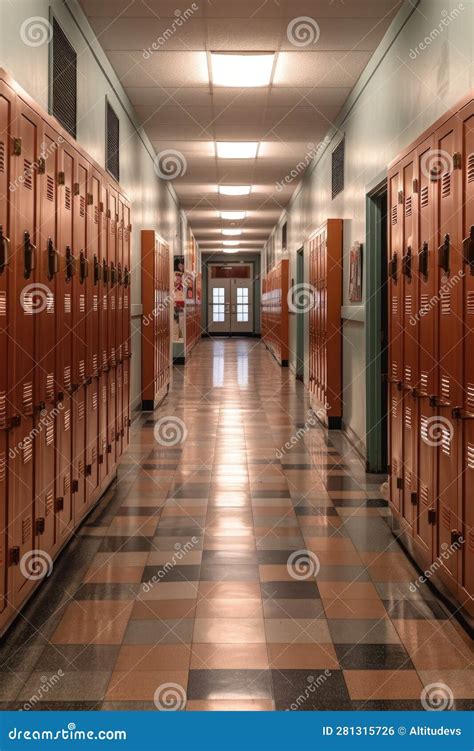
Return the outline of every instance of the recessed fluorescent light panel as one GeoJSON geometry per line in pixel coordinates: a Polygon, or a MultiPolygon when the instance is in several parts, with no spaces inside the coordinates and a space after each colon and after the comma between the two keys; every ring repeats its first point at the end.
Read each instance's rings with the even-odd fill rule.
{"type": "Polygon", "coordinates": [[[233,240],[224,240],[223,243],[223,245],[228,246],[237,246],[240,244],[239,241],[233,240]]]}
{"type": "Polygon", "coordinates": [[[256,158],[259,144],[258,142],[242,142],[233,141],[229,142],[216,142],[217,155],[219,158],[236,159],[251,159],[256,158]]]}
{"type": "Polygon", "coordinates": [[[250,185],[226,186],[220,185],[218,187],[218,191],[221,195],[236,196],[247,195],[250,193],[251,187],[250,185]]]}
{"type": "Polygon", "coordinates": [[[223,249],[222,252],[225,253],[235,253],[239,252],[238,249],[223,249]]]}
{"type": "Polygon", "coordinates": [[[275,53],[264,53],[230,54],[211,52],[211,64],[212,82],[214,86],[241,87],[261,87],[270,85],[275,53]]]}
{"type": "Polygon", "coordinates": [[[220,216],[222,219],[234,221],[244,219],[246,215],[246,211],[221,211],[220,216]]]}
{"type": "Polygon", "coordinates": [[[238,236],[242,234],[242,230],[238,229],[223,229],[222,232],[223,235],[232,236],[238,236]]]}

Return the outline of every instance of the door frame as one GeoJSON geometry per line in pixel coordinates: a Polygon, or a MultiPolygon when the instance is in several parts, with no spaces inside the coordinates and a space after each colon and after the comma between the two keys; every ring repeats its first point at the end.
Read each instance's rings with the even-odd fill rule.
{"type": "MultiPolygon", "coordinates": [[[[304,381],[305,347],[305,313],[301,311],[297,311],[295,317],[295,339],[296,343],[295,364],[295,375],[298,380],[304,381]]],[[[304,246],[301,246],[296,253],[296,286],[304,285],[305,281],[305,269],[304,246]]]]}
{"type": "MultiPolygon", "coordinates": [[[[210,292],[211,288],[211,269],[213,266],[234,265],[231,261],[208,261],[206,264],[207,271],[206,276],[206,288],[207,292],[206,299],[206,335],[211,337],[216,336],[224,336],[231,337],[235,336],[248,337],[252,337],[256,336],[256,311],[255,307],[256,303],[255,286],[256,277],[255,276],[255,265],[253,261],[239,260],[238,265],[247,266],[250,268],[251,280],[251,306],[250,304],[252,314],[251,327],[251,331],[247,332],[236,331],[218,332],[209,331],[211,323],[209,314],[209,310],[211,305],[211,296],[210,292]]],[[[230,294],[231,296],[230,307],[232,307],[232,284],[230,294]]],[[[232,310],[230,313],[230,325],[231,327],[232,310]]],[[[229,280],[237,278],[235,277],[228,277],[229,280]]]]}
{"type": "Polygon", "coordinates": [[[367,260],[365,264],[366,306],[366,472],[387,473],[387,434],[384,435],[384,423],[387,419],[388,405],[383,386],[383,380],[385,373],[384,363],[388,342],[386,338],[387,330],[384,338],[382,310],[384,299],[383,285],[387,280],[387,267],[383,262],[383,248],[388,246],[387,237],[383,238],[383,227],[382,214],[384,197],[388,195],[387,176],[384,172],[366,192],[366,238],[367,260]]]}

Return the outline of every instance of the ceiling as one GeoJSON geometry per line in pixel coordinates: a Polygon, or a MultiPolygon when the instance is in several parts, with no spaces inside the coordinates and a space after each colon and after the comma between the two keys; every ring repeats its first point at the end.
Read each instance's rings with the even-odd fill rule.
{"type": "Polygon", "coordinates": [[[296,187],[309,160],[330,127],[401,4],[401,0],[195,0],[80,0],[84,12],[128,95],[158,155],[157,168],[166,178],[176,174],[173,184],[202,251],[222,248],[222,228],[241,228],[240,249],[261,249],[296,187]],[[231,88],[213,85],[211,74],[211,52],[276,52],[270,85],[256,88],[231,88]],[[217,159],[214,141],[258,141],[257,158],[248,159],[217,159]],[[216,189],[220,185],[252,185],[250,196],[221,196],[216,189]],[[246,219],[234,222],[220,219],[220,210],[246,210],[246,219]],[[164,158],[171,149],[170,160],[164,158]]]}

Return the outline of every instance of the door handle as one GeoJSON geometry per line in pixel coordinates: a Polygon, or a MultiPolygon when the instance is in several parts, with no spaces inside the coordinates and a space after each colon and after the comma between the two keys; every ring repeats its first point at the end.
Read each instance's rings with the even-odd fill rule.
{"type": "Polygon", "coordinates": [[[47,275],[49,280],[52,281],[53,277],[58,271],[58,251],[54,247],[53,243],[52,238],[48,238],[47,257],[48,271],[47,275]]]}
{"type": "Polygon", "coordinates": [[[66,260],[66,281],[70,281],[75,273],[75,258],[69,245],[66,245],[66,255],[65,253],[66,260]]]}
{"type": "Polygon", "coordinates": [[[80,250],[80,281],[82,285],[88,276],[89,263],[87,259],[83,250],[80,250]]]}
{"type": "Polygon", "coordinates": [[[10,240],[7,236],[3,234],[3,227],[4,226],[0,225],[0,274],[3,273],[5,266],[9,264],[10,246],[10,240]]]}
{"type": "Polygon", "coordinates": [[[28,279],[35,267],[35,255],[36,247],[31,241],[31,237],[29,232],[25,230],[24,235],[24,278],[28,279]]]}
{"type": "Polygon", "coordinates": [[[441,269],[446,273],[444,274],[449,274],[450,270],[450,235],[446,233],[443,242],[438,249],[438,264],[441,269]]]}

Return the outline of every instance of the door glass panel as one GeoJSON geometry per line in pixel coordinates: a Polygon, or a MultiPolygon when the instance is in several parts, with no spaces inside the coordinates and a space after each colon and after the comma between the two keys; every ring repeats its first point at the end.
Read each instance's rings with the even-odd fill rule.
{"type": "Polygon", "coordinates": [[[216,287],[213,290],[212,318],[213,322],[224,322],[225,318],[225,309],[224,305],[225,297],[225,292],[224,288],[216,287]]]}
{"type": "Polygon", "coordinates": [[[248,288],[242,288],[238,287],[236,291],[237,293],[237,322],[248,322],[249,318],[248,292],[248,288]]]}

